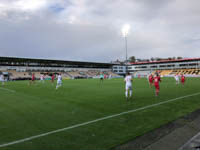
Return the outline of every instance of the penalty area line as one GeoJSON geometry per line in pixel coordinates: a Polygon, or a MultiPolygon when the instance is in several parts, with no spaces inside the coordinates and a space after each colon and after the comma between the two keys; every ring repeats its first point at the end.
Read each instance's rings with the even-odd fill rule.
{"type": "Polygon", "coordinates": [[[200,92],[192,94],[179,97],[165,101],[150,105],[135,109],[120,113],[112,115],[111,115],[97,119],[90,121],[86,122],[71,126],[59,129],[44,133],[37,135],[22,139],[7,143],[3,144],[0,144],[0,148],[21,143],[35,139],[49,135],[60,132],[76,128],[87,125],[98,122],[104,120],[109,119],[123,115],[139,111],[147,109],[164,104],[175,101],[189,97],[195,96],[200,94],[200,92]]]}
{"type": "Polygon", "coordinates": [[[0,86],[0,90],[1,88],[2,90],[14,93],[17,91],[9,89],[1,87],[0,86]]]}

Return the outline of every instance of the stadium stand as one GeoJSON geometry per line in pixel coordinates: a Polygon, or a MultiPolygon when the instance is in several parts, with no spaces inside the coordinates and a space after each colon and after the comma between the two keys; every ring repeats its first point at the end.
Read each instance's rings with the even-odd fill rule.
{"type": "Polygon", "coordinates": [[[182,75],[180,74],[187,75],[200,75],[200,69],[176,69],[172,71],[170,71],[172,72],[168,74],[171,75],[176,75],[174,74],[182,75]]]}
{"type": "Polygon", "coordinates": [[[173,70],[163,70],[160,72],[161,76],[165,76],[169,75],[172,71],[173,70]]]}
{"type": "Polygon", "coordinates": [[[190,76],[199,76],[200,74],[200,58],[193,58],[189,59],[179,59],[167,60],[155,61],[137,62],[131,63],[128,68],[130,69],[128,70],[134,74],[136,74],[140,73],[142,77],[142,75],[141,71],[151,71],[154,75],[155,72],[160,71],[161,75],[164,76],[172,76],[176,74],[182,74],[190,76]]]}
{"type": "Polygon", "coordinates": [[[109,71],[108,70],[108,74],[111,75],[113,76],[111,77],[119,77],[119,75],[113,72],[109,71]]]}
{"type": "Polygon", "coordinates": [[[138,77],[136,76],[145,77],[153,72],[149,71],[138,71],[134,73],[133,72],[133,76],[138,77]]]}
{"type": "Polygon", "coordinates": [[[56,74],[61,73],[64,79],[86,78],[94,78],[98,77],[101,72],[103,72],[107,75],[112,74],[113,77],[120,76],[112,72],[112,65],[114,64],[109,63],[105,63],[87,62],[67,61],[56,60],[36,59],[23,58],[5,57],[0,57],[0,71],[7,72],[9,75],[11,80],[20,80],[31,79],[32,72],[33,74],[34,72],[36,79],[40,79],[42,73],[43,74],[45,75],[45,79],[47,79],[51,78],[52,74],[56,74]]]}

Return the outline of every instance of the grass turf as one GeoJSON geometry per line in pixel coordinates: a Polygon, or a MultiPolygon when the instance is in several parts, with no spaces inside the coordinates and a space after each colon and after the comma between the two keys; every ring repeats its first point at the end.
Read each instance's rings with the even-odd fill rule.
{"type": "MultiPolygon", "coordinates": [[[[15,90],[16,92],[8,91],[0,88],[0,145],[6,143],[36,135],[62,128],[97,119],[103,117],[150,105],[171,99],[199,92],[199,78],[188,78],[184,87],[181,85],[175,85],[174,78],[164,78],[160,86],[161,90],[159,98],[154,96],[154,88],[150,88],[146,79],[134,79],[133,84],[133,98],[128,101],[125,100],[124,91],[125,86],[122,79],[105,80],[101,85],[98,79],[78,80],[68,80],[64,81],[63,86],[55,91],[55,84],[53,85],[48,81],[44,84],[38,82],[34,85],[29,86],[27,81],[10,82],[6,84],[5,88],[15,90]]],[[[107,150],[115,146],[130,140],[147,132],[193,111],[200,108],[200,95],[196,95],[147,109],[127,114],[90,124],[80,127],[57,133],[20,143],[0,148],[3,150],[51,150],[79,150],[107,150]]]]}

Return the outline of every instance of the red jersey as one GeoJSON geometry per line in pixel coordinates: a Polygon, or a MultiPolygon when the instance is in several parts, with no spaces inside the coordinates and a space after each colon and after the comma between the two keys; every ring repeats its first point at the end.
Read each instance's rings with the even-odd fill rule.
{"type": "Polygon", "coordinates": [[[55,78],[55,77],[53,74],[51,78],[52,80],[52,82],[55,78]]]}
{"type": "Polygon", "coordinates": [[[182,75],[181,77],[181,81],[184,82],[185,80],[185,76],[182,75]]]}
{"type": "Polygon", "coordinates": [[[32,79],[34,82],[35,78],[35,75],[33,73],[32,75],[32,79]]]}
{"type": "Polygon", "coordinates": [[[153,80],[153,76],[150,75],[149,78],[149,82],[152,83],[154,79],[153,80]]]}
{"type": "Polygon", "coordinates": [[[159,86],[159,82],[161,82],[160,76],[156,76],[155,78],[154,76],[154,84],[155,86],[159,86]]]}

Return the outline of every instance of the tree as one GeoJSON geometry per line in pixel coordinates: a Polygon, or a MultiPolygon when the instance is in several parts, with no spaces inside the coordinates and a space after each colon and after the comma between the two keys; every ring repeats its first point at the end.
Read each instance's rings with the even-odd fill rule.
{"type": "Polygon", "coordinates": [[[152,57],[151,60],[152,61],[156,60],[152,57]]]}
{"type": "Polygon", "coordinates": [[[131,56],[130,58],[129,56],[129,61],[132,63],[136,62],[136,60],[135,56],[131,56]]]}
{"type": "Polygon", "coordinates": [[[184,59],[182,57],[178,56],[177,59],[184,59]]]}

